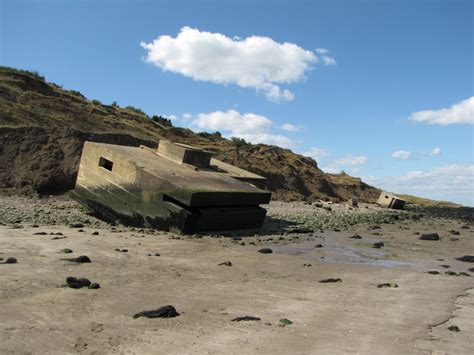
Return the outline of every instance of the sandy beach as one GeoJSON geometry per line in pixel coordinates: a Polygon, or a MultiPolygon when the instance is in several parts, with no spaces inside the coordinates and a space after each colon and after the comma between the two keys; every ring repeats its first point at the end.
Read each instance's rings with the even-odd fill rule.
{"type": "MultiPolygon", "coordinates": [[[[473,264],[455,259],[474,251],[473,228],[460,221],[426,217],[377,225],[357,224],[341,231],[328,230],[309,232],[302,229],[278,230],[274,225],[287,225],[276,215],[313,213],[314,206],[298,203],[273,202],[269,207],[268,223],[260,233],[243,236],[237,234],[180,236],[171,233],[109,226],[86,215],[88,223],[81,227],[63,224],[33,225],[31,220],[21,224],[4,223],[11,211],[3,210],[3,222],[0,228],[0,258],[16,257],[17,264],[0,264],[0,353],[74,353],[93,354],[116,353],[139,354],[164,353],[228,354],[255,353],[267,354],[364,353],[395,354],[418,353],[447,353],[468,354],[474,352],[474,285],[472,276],[452,276],[445,272],[472,274],[473,264]],[[132,318],[138,312],[155,309],[172,304],[181,315],[174,318],[132,318]],[[100,289],[74,289],[63,286],[68,276],[87,278],[100,284],[100,289]],[[92,262],[81,265],[61,259],[87,255],[92,262]],[[438,241],[419,240],[420,233],[436,232],[442,238],[438,241]],[[240,316],[258,317],[257,321],[231,321],[240,316]],[[326,278],[340,278],[342,282],[320,283],[326,278]],[[289,319],[292,324],[281,327],[280,319],[289,319]],[[263,248],[273,249],[271,254],[258,253],[263,248]],[[384,242],[382,248],[373,248],[376,242],[384,242]],[[73,251],[67,254],[60,252],[67,248],[73,251]],[[454,324],[460,331],[449,331],[454,324]],[[377,287],[387,282],[389,287],[377,287]]],[[[63,206],[57,215],[81,216],[80,207],[65,198],[48,205],[63,206]]],[[[3,198],[7,206],[23,201],[22,220],[26,220],[24,210],[35,206],[18,198],[3,198]]],[[[45,216],[40,213],[35,216],[40,220],[45,216]]]]}

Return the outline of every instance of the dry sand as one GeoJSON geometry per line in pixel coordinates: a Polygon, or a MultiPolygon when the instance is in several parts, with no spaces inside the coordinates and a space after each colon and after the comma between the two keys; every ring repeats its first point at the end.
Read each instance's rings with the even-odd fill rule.
{"type": "MultiPolygon", "coordinates": [[[[350,353],[391,354],[424,353],[474,354],[474,274],[469,270],[474,264],[458,261],[456,257],[474,254],[474,228],[460,229],[464,223],[452,220],[423,218],[417,221],[400,221],[394,224],[382,224],[380,230],[369,230],[369,225],[358,225],[347,231],[244,237],[240,240],[213,236],[185,238],[168,233],[150,233],[118,227],[114,230],[102,223],[80,229],[61,225],[41,225],[35,228],[25,223],[21,229],[8,225],[0,225],[0,258],[17,257],[18,264],[0,264],[0,353],[167,354],[171,353],[186,354],[333,354],[350,353]],[[175,306],[181,316],[169,319],[132,319],[136,312],[155,309],[168,304],[175,306]],[[82,289],[76,290],[62,286],[68,276],[85,277],[101,285],[99,290],[82,289]],[[420,241],[415,232],[438,232],[442,241],[420,241]],[[93,262],[76,265],[60,259],[87,254],[93,262]],[[260,321],[232,322],[233,317],[248,316],[260,317],[260,321]],[[343,282],[325,284],[318,281],[331,277],[341,278],[343,282]],[[377,288],[378,283],[397,283],[399,288],[377,288]],[[466,272],[472,276],[449,276],[445,271],[466,272]],[[263,247],[273,248],[273,254],[261,254],[256,251],[263,247]],[[279,319],[290,319],[294,323],[280,328],[279,319]],[[372,243],[383,240],[385,247],[374,250],[372,243]],[[459,333],[448,330],[452,324],[460,327],[459,333]],[[58,253],[63,248],[73,249],[71,254],[58,253]],[[59,231],[67,238],[53,239],[59,231]],[[428,270],[438,270],[440,275],[427,274],[428,270]],[[450,233],[451,229],[460,231],[459,237],[450,233]],[[217,265],[230,260],[233,266],[217,265]],[[363,239],[350,239],[355,232],[363,239]]],[[[275,203],[273,209],[299,212],[311,206],[275,203]]]]}

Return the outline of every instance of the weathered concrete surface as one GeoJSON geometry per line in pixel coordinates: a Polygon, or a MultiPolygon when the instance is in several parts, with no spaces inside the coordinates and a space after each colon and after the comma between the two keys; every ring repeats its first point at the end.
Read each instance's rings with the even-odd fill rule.
{"type": "Polygon", "coordinates": [[[403,209],[405,205],[406,201],[393,194],[383,191],[382,191],[379,197],[376,202],[378,205],[389,208],[396,209],[403,209]]]}
{"type": "MultiPolygon", "coordinates": [[[[455,259],[474,249],[472,229],[461,229],[465,222],[424,218],[418,221],[401,221],[394,224],[383,224],[374,236],[368,225],[354,226],[350,231],[304,234],[273,235],[269,233],[235,241],[230,238],[172,239],[180,236],[168,233],[148,234],[127,229],[122,232],[101,226],[83,227],[85,233],[62,225],[17,229],[0,225],[0,257],[16,256],[18,264],[0,266],[0,353],[125,353],[148,354],[154,353],[267,354],[334,354],[349,353],[380,354],[474,354],[473,277],[451,276],[444,274],[446,270],[467,272],[473,265],[455,259]],[[132,319],[137,312],[157,308],[169,304],[174,305],[181,316],[170,319],[132,319]],[[100,290],[76,290],[60,287],[68,276],[85,277],[101,284],[100,290]],[[93,261],[89,264],[73,265],[60,260],[64,255],[57,252],[65,248],[73,249],[71,256],[86,255],[93,261]],[[442,241],[419,241],[416,233],[439,232],[442,241]],[[260,316],[258,322],[231,322],[236,316],[260,316]],[[320,280],[332,277],[341,278],[343,283],[321,284],[320,280]],[[385,247],[376,251],[370,245],[375,240],[385,241],[385,247]],[[396,282],[399,288],[376,288],[382,282],[396,282]],[[290,319],[294,324],[282,328],[277,325],[282,318],[290,319]],[[256,251],[263,247],[273,248],[273,254],[263,255],[256,251]],[[51,231],[64,233],[65,239],[52,240],[51,231]],[[451,240],[451,229],[461,231],[456,240],[451,240]],[[455,324],[462,330],[457,333],[446,328],[455,324]],[[233,262],[231,267],[217,265],[227,260],[233,262]],[[362,236],[360,240],[348,238],[356,233],[362,236]],[[439,270],[439,275],[426,274],[431,270],[439,270]],[[32,235],[43,230],[47,235],[32,235]],[[315,243],[321,243],[323,248],[314,248],[315,243]],[[117,247],[129,252],[116,252],[117,247]]],[[[275,207],[269,206],[270,215],[311,210],[313,206],[277,203],[275,207]]]]}
{"type": "MultiPolygon", "coordinates": [[[[204,152],[204,157],[198,157],[202,151],[190,149],[183,145],[177,146],[166,141],[160,154],[146,147],[132,147],[85,142],[76,185],[77,197],[94,209],[109,217],[115,216],[122,221],[135,226],[151,226],[159,229],[180,231],[186,233],[198,231],[243,228],[257,228],[261,226],[265,217],[265,210],[258,205],[270,202],[270,194],[248,183],[235,179],[232,175],[239,174],[250,179],[257,175],[239,169],[227,174],[224,170],[202,165],[211,156],[204,152]],[[193,157],[187,158],[189,151],[193,157]],[[181,156],[181,163],[177,162],[181,156]]],[[[215,159],[209,162],[219,164],[215,159]]]]}

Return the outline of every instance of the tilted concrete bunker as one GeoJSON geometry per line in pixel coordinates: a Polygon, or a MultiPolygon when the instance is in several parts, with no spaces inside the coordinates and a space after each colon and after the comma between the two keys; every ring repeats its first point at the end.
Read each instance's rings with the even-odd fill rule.
{"type": "Polygon", "coordinates": [[[405,205],[406,201],[393,194],[383,191],[382,191],[376,203],[383,207],[385,207],[393,209],[403,209],[405,205]]]}
{"type": "Polygon", "coordinates": [[[258,205],[269,203],[271,194],[257,187],[264,186],[266,179],[262,177],[213,158],[210,152],[187,145],[161,140],[157,150],[143,146],[134,147],[88,142],[84,144],[74,195],[81,201],[108,219],[119,220],[123,223],[136,226],[146,226],[166,230],[188,233],[203,231],[252,228],[260,228],[267,212],[258,205]]]}

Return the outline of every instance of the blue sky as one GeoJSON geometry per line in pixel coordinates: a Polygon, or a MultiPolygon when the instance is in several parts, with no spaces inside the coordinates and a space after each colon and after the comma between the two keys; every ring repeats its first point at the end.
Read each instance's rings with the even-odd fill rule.
{"type": "Polygon", "coordinates": [[[227,136],[237,135],[253,142],[274,143],[317,158],[318,166],[329,172],[345,171],[379,187],[394,191],[474,205],[473,110],[473,26],[473,4],[470,0],[353,1],[23,1],[0,0],[0,64],[39,71],[49,80],[106,103],[117,101],[121,106],[134,105],[149,113],[173,116],[175,125],[210,131],[219,130],[227,136]]]}

